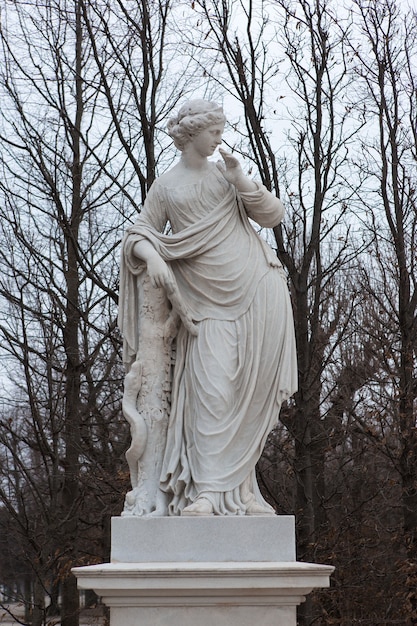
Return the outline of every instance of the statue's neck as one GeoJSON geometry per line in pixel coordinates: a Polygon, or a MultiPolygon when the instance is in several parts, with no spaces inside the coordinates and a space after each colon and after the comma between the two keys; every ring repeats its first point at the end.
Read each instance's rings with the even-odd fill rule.
{"type": "Polygon", "coordinates": [[[181,155],[180,161],[182,166],[186,169],[196,171],[201,171],[209,168],[209,163],[207,157],[201,155],[197,153],[193,150],[184,150],[181,155]]]}

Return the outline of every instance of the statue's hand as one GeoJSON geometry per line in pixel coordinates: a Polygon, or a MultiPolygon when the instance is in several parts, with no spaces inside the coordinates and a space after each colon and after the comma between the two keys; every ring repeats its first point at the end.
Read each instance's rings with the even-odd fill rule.
{"type": "Polygon", "coordinates": [[[226,180],[232,184],[237,185],[238,181],[244,176],[241,166],[237,158],[233,155],[227,152],[223,149],[219,147],[219,152],[222,157],[223,161],[218,161],[216,165],[222,173],[226,180]]]}
{"type": "Polygon", "coordinates": [[[225,151],[219,147],[219,151],[224,161],[219,161],[216,165],[228,182],[234,185],[239,192],[251,192],[257,190],[257,185],[245,175],[237,158],[233,155],[225,151]]]}
{"type": "Polygon", "coordinates": [[[170,274],[169,269],[167,263],[158,255],[160,254],[156,254],[147,260],[147,269],[150,280],[153,287],[163,287],[167,289],[171,288],[172,278],[170,274]]]}

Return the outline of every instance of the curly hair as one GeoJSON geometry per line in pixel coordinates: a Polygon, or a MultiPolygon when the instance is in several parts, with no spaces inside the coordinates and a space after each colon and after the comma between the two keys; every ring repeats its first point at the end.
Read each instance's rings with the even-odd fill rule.
{"type": "Polygon", "coordinates": [[[188,101],[180,109],[177,115],[169,119],[167,126],[167,131],[169,135],[173,140],[175,145],[179,150],[183,150],[185,146],[192,137],[210,126],[222,123],[224,124],[226,120],[222,107],[213,102],[200,99],[188,101]]]}

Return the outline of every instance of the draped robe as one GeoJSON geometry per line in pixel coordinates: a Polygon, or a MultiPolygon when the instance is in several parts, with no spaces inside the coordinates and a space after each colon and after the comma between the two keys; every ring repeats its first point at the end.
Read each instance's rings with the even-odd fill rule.
{"type": "Polygon", "coordinates": [[[245,514],[249,502],[255,500],[271,512],[258,490],[255,477],[255,466],[261,454],[268,434],[276,424],[282,402],[296,391],[297,373],[292,312],[284,272],[274,252],[256,232],[248,220],[248,215],[264,227],[273,227],[283,218],[283,205],[260,184],[255,192],[237,194],[234,186],[227,182],[214,165],[206,177],[195,183],[167,188],[160,178],[152,185],[139,219],[126,233],[123,244],[119,322],[124,338],[124,358],[128,363],[135,359],[138,348],[136,276],[143,270],[143,263],[133,253],[134,244],[144,238],[150,241],[172,270],[182,298],[198,328],[198,334],[194,336],[181,326],[177,339],[177,353],[172,385],[172,402],[160,486],[170,497],[169,514],[178,514],[201,494],[210,500],[216,514],[245,514]],[[168,220],[173,234],[162,234],[168,220]]]}

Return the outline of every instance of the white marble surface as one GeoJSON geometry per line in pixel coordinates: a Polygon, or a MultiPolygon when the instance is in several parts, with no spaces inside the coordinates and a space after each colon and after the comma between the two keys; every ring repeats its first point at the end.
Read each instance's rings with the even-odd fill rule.
{"type": "Polygon", "coordinates": [[[255,626],[296,626],[296,608],[314,588],[328,587],[333,567],[295,561],[295,541],[294,520],[292,516],[259,517],[237,516],[185,517],[132,517],[112,518],[112,562],[73,569],[81,589],[93,589],[110,609],[111,626],[255,626]]]}
{"type": "Polygon", "coordinates": [[[251,626],[258,624],[265,626],[296,626],[296,608],[314,587],[328,587],[332,567],[299,562],[273,563],[257,563],[251,562],[231,563],[113,563],[73,569],[80,588],[93,589],[111,609],[111,626],[156,626],[161,625],[184,626],[251,626]]]}
{"type": "Polygon", "coordinates": [[[241,516],[213,516],[203,517],[112,517],[112,549],[111,558],[112,562],[183,562],[254,561],[258,562],[279,561],[295,561],[295,525],[293,516],[261,516],[257,517],[241,516]]]}
{"type": "Polygon", "coordinates": [[[226,118],[221,107],[212,102],[193,100],[184,104],[168,124],[168,132],[181,152],[178,162],[153,182],[136,223],[128,227],[122,245],[119,303],[119,325],[124,341],[124,360],[128,371],[123,408],[132,430],[132,444],[127,454],[132,480],[132,490],[127,494],[125,514],[141,515],[274,515],[274,511],[263,498],[257,485],[255,468],[269,433],[276,425],[282,403],[297,390],[297,369],[293,318],[286,275],[276,254],[251,226],[251,219],[267,229],[279,224],[285,214],[281,201],[261,184],[246,177],[237,157],[219,148],[226,118]],[[172,306],[171,312],[156,305],[157,289],[164,290],[172,306]],[[172,378],[167,377],[171,364],[169,346],[177,330],[172,378]],[[216,164],[210,158],[218,147],[221,160],[216,164]],[[146,266],[148,285],[141,281],[146,266]],[[165,234],[168,223],[171,235],[165,234]]]}
{"type": "Polygon", "coordinates": [[[157,608],[147,607],[141,607],[139,613],[137,607],[126,610],[115,608],[111,609],[111,620],[112,626],[290,626],[296,623],[296,608],[288,606],[273,607],[262,605],[250,607],[246,606],[223,607],[219,606],[201,606],[184,608],[180,611],[175,607],[165,607],[163,611],[157,608]]]}

